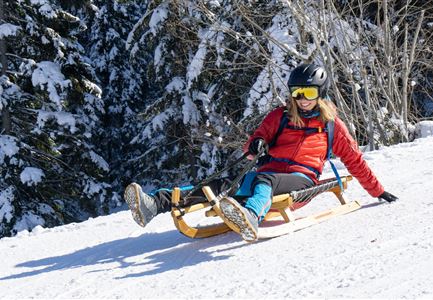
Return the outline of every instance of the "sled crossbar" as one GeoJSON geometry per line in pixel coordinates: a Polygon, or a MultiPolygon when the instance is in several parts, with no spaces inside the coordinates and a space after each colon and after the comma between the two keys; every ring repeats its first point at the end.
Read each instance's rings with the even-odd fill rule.
{"type": "MultiPolygon", "coordinates": [[[[356,201],[347,203],[342,194],[347,187],[348,181],[352,180],[352,176],[341,176],[343,191],[341,188],[337,179],[333,178],[321,181],[316,186],[280,195],[273,196],[271,208],[259,228],[259,238],[270,238],[305,228],[326,220],[335,216],[345,214],[360,208],[362,206],[356,201]],[[294,215],[293,211],[303,206],[309,202],[315,197],[324,192],[332,192],[340,202],[339,206],[313,215],[298,219],[294,215]]],[[[204,186],[202,189],[208,201],[181,208],[179,205],[180,197],[180,188],[174,188],[172,195],[172,215],[175,225],[180,232],[189,237],[194,238],[198,238],[207,237],[224,233],[232,230],[237,232],[237,228],[230,228],[229,225],[223,222],[205,226],[199,226],[193,227],[188,225],[184,219],[184,215],[204,209],[209,208],[205,213],[206,217],[217,216],[223,221],[224,219],[219,208],[219,199],[208,186],[204,186]]]]}

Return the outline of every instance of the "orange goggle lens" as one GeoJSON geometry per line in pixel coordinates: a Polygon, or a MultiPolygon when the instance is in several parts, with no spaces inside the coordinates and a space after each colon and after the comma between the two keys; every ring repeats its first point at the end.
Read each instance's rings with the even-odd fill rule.
{"type": "Polygon", "coordinates": [[[298,100],[302,97],[300,96],[303,95],[305,99],[310,100],[315,100],[317,99],[319,95],[319,91],[317,87],[291,87],[290,89],[291,95],[294,99],[298,100]]]}

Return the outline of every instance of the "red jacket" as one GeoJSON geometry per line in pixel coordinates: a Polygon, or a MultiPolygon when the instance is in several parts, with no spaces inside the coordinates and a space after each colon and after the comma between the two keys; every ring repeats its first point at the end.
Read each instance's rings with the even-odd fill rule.
{"type": "MultiPolygon", "coordinates": [[[[283,158],[312,167],[321,173],[326,160],[327,150],[327,133],[323,132],[319,133],[308,134],[303,130],[299,130],[284,128],[276,141],[275,145],[269,149],[269,155],[275,158],[283,158]]],[[[383,193],[384,189],[367,164],[364,160],[356,142],[349,133],[347,128],[343,122],[337,117],[335,121],[334,131],[333,152],[343,162],[347,169],[360,183],[365,190],[373,197],[377,197],[383,193]]],[[[244,146],[245,153],[251,141],[258,137],[263,138],[267,143],[271,142],[279,127],[281,118],[284,111],[284,107],[279,107],[268,114],[244,146]]],[[[301,172],[307,175],[317,183],[318,181],[316,174],[311,170],[302,166],[296,165],[291,165],[285,162],[272,161],[260,167],[258,171],[278,172],[283,173],[301,172]]],[[[303,118],[305,127],[320,127],[324,128],[325,124],[316,118],[303,118]]]]}

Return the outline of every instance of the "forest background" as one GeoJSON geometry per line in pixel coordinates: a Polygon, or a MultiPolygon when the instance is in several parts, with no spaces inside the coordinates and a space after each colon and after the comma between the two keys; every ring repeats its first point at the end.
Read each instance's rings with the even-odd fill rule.
{"type": "Polygon", "coordinates": [[[242,145],[267,112],[284,103],[288,96],[286,83],[291,70],[302,61],[324,65],[331,77],[329,97],[338,107],[340,115],[364,150],[373,150],[381,146],[410,141],[418,136],[417,126],[421,121],[433,118],[433,61],[432,57],[433,5],[430,1],[366,0],[305,1],[168,0],[164,1],[92,0],[67,1],[55,0],[0,0],[0,174],[0,237],[13,235],[22,230],[30,230],[38,225],[51,227],[109,213],[122,205],[122,191],[131,180],[139,183],[146,189],[197,182],[229,164],[240,155],[242,145]]]}

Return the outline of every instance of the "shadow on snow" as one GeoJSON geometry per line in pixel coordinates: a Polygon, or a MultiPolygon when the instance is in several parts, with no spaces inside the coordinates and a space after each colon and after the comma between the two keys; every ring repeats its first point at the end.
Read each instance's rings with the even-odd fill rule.
{"type": "MultiPolygon", "coordinates": [[[[206,250],[211,247],[239,242],[239,236],[234,233],[228,233],[221,236],[212,237],[204,239],[191,239],[182,235],[177,231],[169,231],[160,233],[146,233],[138,237],[131,237],[109,242],[78,250],[72,253],[30,261],[19,264],[15,267],[33,268],[38,270],[32,270],[0,278],[0,280],[5,280],[22,278],[34,276],[44,273],[96,265],[102,265],[100,270],[93,270],[89,272],[99,272],[107,270],[102,267],[108,263],[119,263],[118,267],[110,267],[109,270],[138,267],[148,265],[147,270],[139,272],[133,273],[128,270],[124,272],[124,276],[115,278],[118,279],[133,277],[138,277],[162,273],[171,270],[176,270],[182,267],[196,265],[202,262],[222,260],[229,258],[229,255],[220,255],[221,249],[217,250],[206,250]],[[145,256],[149,253],[159,251],[159,252],[145,256]],[[135,255],[140,257],[134,259],[135,255]]],[[[247,243],[243,243],[241,246],[247,245],[247,243]]]]}

